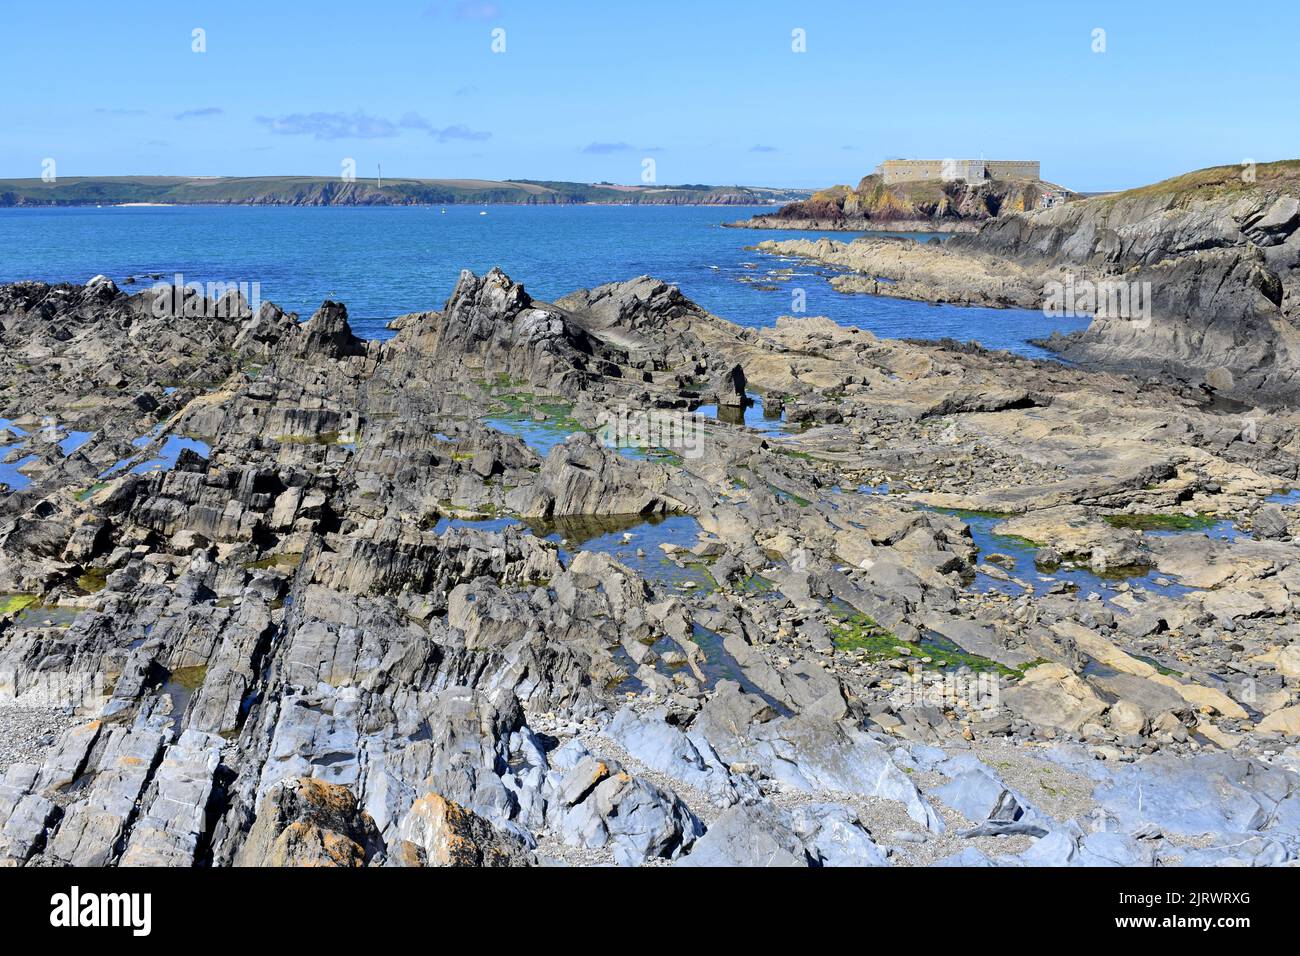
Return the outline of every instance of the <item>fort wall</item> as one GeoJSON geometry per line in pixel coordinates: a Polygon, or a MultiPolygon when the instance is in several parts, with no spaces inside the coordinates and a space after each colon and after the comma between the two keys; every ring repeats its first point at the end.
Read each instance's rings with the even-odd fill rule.
{"type": "Polygon", "coordinates": [[[886,160],[879,165],[876,171],[886,184],[932,180],[950,181],[960,179],[970,182],[976,182],[988,179],[1002,179],[1015,178],[1040,179],[1040,163],[1036,161],[977,160],[963,159],[943,159],[939,160],[886,160]]]}

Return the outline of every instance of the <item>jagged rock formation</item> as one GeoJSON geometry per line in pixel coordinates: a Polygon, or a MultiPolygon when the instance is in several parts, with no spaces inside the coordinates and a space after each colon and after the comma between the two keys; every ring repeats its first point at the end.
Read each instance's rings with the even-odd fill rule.
{"type": "Polygon", "coordinates": [[[357,340],[341,303],[326,302],[306,323],[269,305],[226,322],[155,320],[150,293],[130,297],[100,279],[81,289],[25,283],[0,290],[0,332],[6,388],[0,457],[15,485],[0,497],[0,694],[25,713],[60,712],[71,724],[0,767],[0,860],[9,865],[528,866],[539,862],[769,865],[1278,863],[1300,856],[1296,701],[1300,524],[1274,493],[1299,481],[1300,419],[1284,410],[1253,428],[1185,390],[947,345],[891,342],[814,317],[743,331],[647,276],[541,303],[498,270],[462,276],[444,309],[400,317],[388,343],[357,340]],[[784,409],[781,427],[746,428],[742,401],[784,409]],[[654,413],[673,424],[648,436],[603,427],[654,413]],[[1187,510],[1233,521],[1234,533],[1206,539],[1187,510]],[[1198,806],[1149,798],[1182,786],[1205,795],[1198,806]]]}

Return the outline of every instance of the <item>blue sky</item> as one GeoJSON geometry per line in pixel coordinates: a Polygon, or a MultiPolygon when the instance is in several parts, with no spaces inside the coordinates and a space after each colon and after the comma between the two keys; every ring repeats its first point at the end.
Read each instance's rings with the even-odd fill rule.
{"type": "Polygon", "coordinates": [[[1300,6],[1289,0],[1250,3],[928,2],[567,2],[563,0],[398,0],[336,2],[106,3],[7,4],[0,68],[0,177],[39,176],[44,158],[56,159],[58,174],[338,175],[344,158],[356,160],[358,175],[417,176],[639,181],[643,159],[654,158],[658,181],[817,187],[856,180],[886,156],[1040,158],[1044,177],[1082,191],[1130,187],[1208,165],[1300,157],[1296,37],[1300,32],[1300,6]],[[791,50],[794,29],[806,31],[806,53],[791,50]],[[207,52],[192,52],[195,28],[205,31],[207,52]],[[505,52],[494,54],[492,30],[504,30],[505,52]],[[1105,30],[1105,52],[1093,52],[1095,29],[1105,30]]]}

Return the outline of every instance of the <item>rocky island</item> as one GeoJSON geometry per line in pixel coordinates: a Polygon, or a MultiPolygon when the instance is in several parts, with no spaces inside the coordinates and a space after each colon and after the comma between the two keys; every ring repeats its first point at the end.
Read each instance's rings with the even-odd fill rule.
{"type": "Polygon", "coordinates": [[[1036,164],[1006,164],[1006,171],[989,162],[950,160],[946,161],[885,161],[876,171],[862,178],[856,187],[837,185],[783,205],[779,210],[727,225],[739,228],[827,231],[928,232],[943,234],[975,232],[985,222],[999,215],[1045,208],[1078,198],[1074,192],[1039,179],[1036,164]]]}
{"type": "MultiPolygon", "coordinates": [[[[817,317],[785,317],[771,329],[741,329],[645,275],[545,302],[496,269],[462,276],[442,309],[398,317],[387,343],[356,338],[343,303],[327,301],[307,320],[237,298],[185,303],[150,290],[129,296],[103,276],[81,286],[21,282],[0,288],[0,456],[8,489],[0,503],[0,789],[0,860],[11,866],[530,866],[535,864],[881,866],[1274,864],[1300,856],[1300,517],[1295,510],[1300,416],[1292,407],[1257,408],[1283,361],[1235,378],[1235,405],[1177,377],[1067,366],[951,343],[894,342],[817,317]]],[[[1027,279],[970,279],[982,259],[1159,272],[1194,311],[1228,281],[1256,291],[1229,319],[1279,326],[1293,275],[1269,280],[1297,233],[1279,201],[1213,200],[1230,220],[1153,196],[995,219],[962,245],[905,246],[910,282],[933,289],[949,258],[965,263],[963,295],[1027,303],[1027,279]]],[[[868,282],[897,244],[783,249],[853,265],[868,282]]],[[[1108,349],[1100,330],[1070,348],[1108,349]]]]}

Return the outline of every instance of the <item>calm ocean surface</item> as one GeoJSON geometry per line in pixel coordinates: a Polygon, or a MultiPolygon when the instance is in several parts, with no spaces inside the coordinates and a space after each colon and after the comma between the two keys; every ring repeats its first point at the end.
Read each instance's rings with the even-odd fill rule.
{"type": "MultiPolygon", "coordinates": [[[[0,209],[0,282],[30,279],[83,282],[100,272],[120,282],[134,274],[138,290],[152,285],[148,273],[183,274],[187,281],[259,282],[261,297],[307,318],[325,297],[344,301],[359,336],[387,338],[383,325],[396,314],[442,307],[463,267],[480,273],[497,264],[538,299],[551,300],[577,289],[647,274],[678,284],[685,294],[711,311],[738,324],[762,327],[791,312],[792,288],[806,290],[806,315],[821,315],[889,337],[974,339],[988,347],[1047,357],[1025,340],[1085,327],[1087,320],[1044,317],[1040,312],[929,305],[832,291],[826,279],[834,273],[744,249],[765,239],[816,238],[817,233],[723,229],[719,225],[762,211],[743,207],[531,206],[433,207],[83,207],[59,209],[0,209]],[[782,281],[768,272],[788,267],[797,275],[782,281]]],[[[856,234],[825,234],[846,241],[856,234]]]]}

